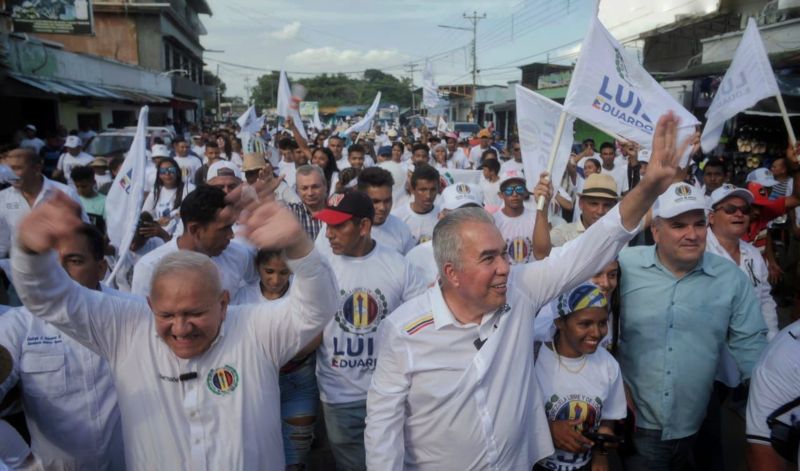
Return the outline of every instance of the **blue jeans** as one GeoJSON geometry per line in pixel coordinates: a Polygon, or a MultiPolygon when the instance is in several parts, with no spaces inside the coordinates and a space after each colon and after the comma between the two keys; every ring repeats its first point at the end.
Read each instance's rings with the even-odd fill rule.
{"type": "Polygon", "coordinates": [[[661,439],[661,430],[654,430],[637,428],[633,436],[633,443],[636,450],[635,454],[624,458],[625,470],[640,471],[681,471],[686,468],[696,435],[678,439],[666,440],[661,439]]]}
{"type": "Polygon", "coordinates": [[[302,364],[299,368],[288,373],[280,373],[279,378],[283,442],[286,465],[301,464],[305,465],[313,439],[314,421],[307,425],[296,425],[286,422],[292,419],[315,418],[317,414],[318,392],[315,370],[315,355],[311,354],[302,364]]]}
{"type": "Polygon", "coordinates": [[[332,404],[322,403],[328,438],[338,471],[366,471],[365,456],[364,435],[366,411],[366,401],[357,401],[352,403],[332,404]]]}

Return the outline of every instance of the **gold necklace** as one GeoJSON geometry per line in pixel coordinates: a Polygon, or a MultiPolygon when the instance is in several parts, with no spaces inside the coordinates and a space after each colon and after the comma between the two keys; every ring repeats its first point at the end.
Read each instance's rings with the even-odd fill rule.
{"type": "Polygon", "coordinates": [[[587,363],[588,358],[584,353],[581,357],[583,361],[580,366],[576,369],[572,369],[562,362],[561,356],[557,350],[556,342],[552,343],[553,348],[558,360],[559,366],[564,368],[566,370],[571,373],[576,374],[580,373],[587,363]]]}

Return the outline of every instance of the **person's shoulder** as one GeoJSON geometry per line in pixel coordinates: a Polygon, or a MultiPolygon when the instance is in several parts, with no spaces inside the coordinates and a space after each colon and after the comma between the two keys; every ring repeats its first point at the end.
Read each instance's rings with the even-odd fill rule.
{"type": "Polygon", "coordinates": [[[141,266],[154,266],[161,258],[170,253],[178,250],[176,245],[172,240],[152,250],[140,258],[136,264],[134,270],[135,270],[141,266]]]}
{"type": "Polygon", "coordinates": [[[630,247],[630,246],[622,249],[620,252],[618,257],[620,262],[627,262],[629,263],[637,260],[641,260],[641,257],[645,255],[654,251],[654,246],[638,246],[630,247]]]}
{"type": "Polygon", "coordinates": [[[383,322],[388,322],[396,329],[406,335],[411,335],[424,326],[433,323],[433,312],[431,307],[430,294],[430,290],[439,288],[437,287],[432,287],[415,297],[408,300],[395,309],[383,322]]]}

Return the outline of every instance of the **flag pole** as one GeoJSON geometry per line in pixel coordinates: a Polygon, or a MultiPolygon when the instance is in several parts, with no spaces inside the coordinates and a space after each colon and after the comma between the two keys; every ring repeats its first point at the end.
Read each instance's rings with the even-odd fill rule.
{"type": "MultiPolygon", "coordinates": [[[[555,137],[552,146],[546,172],[551,173],[554,165],[562,134],[566,124],[567,114],[566,112],[562,111],[560,115],[555,137]]],[[[545,204],[545,199],[543,195],[538,199],[537,206],[537,211],[543,211],[545,204]]],[[[531,178],[538,178],[538,176],[531,176],[531,178]]]]}
{"type": "Polygon", "coordinates": [[[790,143],[792,147],[796,146],[797,140],[791,125],[787,110],[784,103],[781,92],[779,92],[776,96],[782,117],[789,137],[790,143]]]}

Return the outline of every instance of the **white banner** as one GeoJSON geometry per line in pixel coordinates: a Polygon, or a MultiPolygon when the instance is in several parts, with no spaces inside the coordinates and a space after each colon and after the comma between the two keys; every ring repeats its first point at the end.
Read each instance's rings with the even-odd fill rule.
{"type": "Polygon", "coordinates": [[[423,106],[428,109],[436,108],[439,101],[438,88],[434,80],[431,62],[427,61],[423,73],[423,106]]]}
{"type": "Polygon", "coordinates": [[[462,183],[479,184],[482,174],[482,170],[454,169],[439,169],[441,183],[443,184],[443,188],[450,185],[458,183],[462,183]]]}
{"type": "Polygon", "coordinates": [[[720,85],[706,114],[707,122],[702,132],[701,141],[702,150],[707,153],[714,149],[717,145],[726,121],[740,112],[752,107],[759,101],[768,97],[778,95],[780,91],[754,19],[749,18],[746,28],[728,69],[720,85]]]}
{"type": "Polygon", "coordinates": [[[149,107],[141,107],[136,133],[130,148],[120,169],[112,184],[106,199],[106,212],[107,232],[110,242],[117,250],[117,262],[107,281],[113,280],[117,272],[125,263],[131,244],[136,232],[143,203],[145,180],[145,172],[147,159],[146,139],[149,107]]]}
{"type": "MultiPolygon", "coordinates": [[[[681,105],[633,58],[624,49],[595,16],[583,43],[563,108],[570,114],[600,128],[605,128],[629,140],[639,143],[642,147],[651,148],[654,131],[659,118],[671,110],[680,118],[681,124],[678,136],[679,143],[694,132],[699,121],[681,105]]],[[[682,163],[688,162],[688,150],[682,163]]]]}
{"type": "Polygon", "coordinates": [[[378,92],[372,104],[362,119],[347,129],[343,134],[348,135],[352,132],[369,132],[371,127],[372,121],[377,112],[381,97],[381,92],[378,92]]]}
{"type": "Polygon", "coordinates": [[[277,98],[277,111],[279,116],[285,119],[291,117],[299,132],[304,139],[308,140],[301,117],[299,113],[299,100],[293,100],[290,86],[285,71],[282,70],[279,77],[278,93],[277,98]]]}
{"type": "MultiPolygon", "coordinates": [[[[551,150],[555,139],[559,121],[563,109],[561,105],[537,93],[519,85],[515,85],[516,97],[517,119],[524,171],[528,188],[532,191],[539,179],[539,175],[547,169],[551,150]]],[[[556,188],[561,181],[569,159],[573,142],[573,128],[575,119],[568,116],[560,138],[558,148],[551,175],[551,180],[556,188]]]]}

